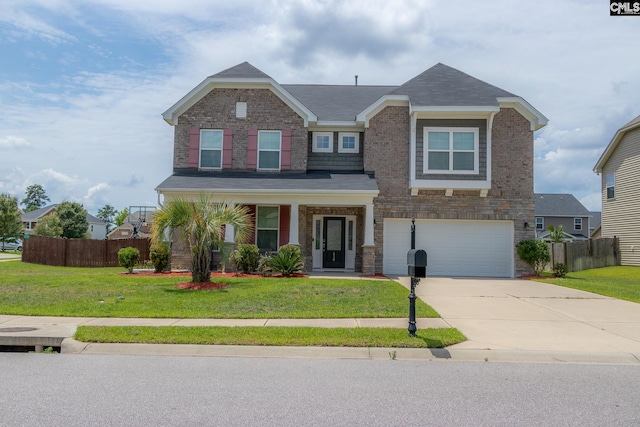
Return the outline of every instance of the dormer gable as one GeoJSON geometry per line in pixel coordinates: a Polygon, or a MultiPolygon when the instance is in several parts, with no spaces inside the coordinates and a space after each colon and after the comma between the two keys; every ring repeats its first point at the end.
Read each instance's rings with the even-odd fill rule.
{"type": "Polygon", "coordinates": [[[214,89],[219,88],[258,89],[267,89],[271,91],[302,118],[306,126],[311,122],[317,121],[316,115],[273,79],[249,63],[245,62],[208,77],[175,104],[162,114],[165,121],[173,126],[177,125],[180,116],[214,89]]]}

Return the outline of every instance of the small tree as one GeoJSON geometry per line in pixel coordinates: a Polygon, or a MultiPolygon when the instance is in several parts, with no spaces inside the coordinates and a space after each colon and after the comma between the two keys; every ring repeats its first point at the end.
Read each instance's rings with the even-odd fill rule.
{"type": "Polygon", "coordinates": [[[550,231],[549,237],[553,243],[559,243],[565,240],[565,236],[562,224],[556,227],[554,225],[550,225],[546,227],[548,231],[550,231]]]}
{"type": "Polygon", "coordinates": [[[224,224],[234,228],[236,240],[241,241],[248,236],[252,227],[251,220],[248,208],[238,205],[232,206],[224,202],[218,203],[214,202],[203,193],[198,200],[174,199],[169,201],[159,210],[155,212],[152,228],[153,233],[152,239],[155,243],[164,239],[164,235],[167,230],[172,234],[176,230],[180,230],[180,237],[190,249],[191,259],[192,283],[209,282],[211,273],[211,252],[213,247],[221,247],[224,237],[222,232],[224,224]]]}
{"type": "Polygon", "coordinates": [[[109,233],[113,226],[115,217],[119,212],[111,205],[108,204],[98,210],[97,217],[106,223],[106,232],[109,233]]]}
{"type": "Polygon", "coordinates": [[[123,210],[117,213],[114,217],[114,222],[117,227],[123,225],[129,215],[129,208],[124,208],[123,210]]]}
{"type": "Polygon", "coordinates": [[[14,242],[22,236],[23,232],[23,226],[20,213],[18,206],[17,198],[12,196],[7,193],[2,193],[0,196],[0,242],[2,251],[4,251],[4,243],[14,242]]]}
{"type": "Polygon", "coordinates": [[[34,184],[26,187],[26,197],[19,203],[25,207],[24,211],[28,212],[44,207],[49,200],[50,200],[42,186],[38,184],[34,184]]]}
{"type": "Polygon", "coordinates": [[[58,215],[54,212],[40,219],[36,225],[34,230],[34,234],[41,236],[54,237],[62,237],[63,229],[58,215]]]}
{"type": "Polygon", "coordinates": [[[548,246],[546,242],[539,240],[523,240],[517,244],[517,251],[519,258],[530,266],[533,270],[535,275],[540,275],[546,265],[550,260],[550,254],[548,246]]]}
{"type": "Polygon", "coordinates": [[[82,238],[86,237],[88,228],[87,212],[80,203],[66,201],[59,204],[56,208],[56,214],[58,215],[63,230],[62,237],[71,238],[82,238]]]}
{"type": "Polygon", "coordinates": [[[137,248],[129,247],[119,249],[118,254],[118,259],[120,266],[126,268],[129,273],[133,273],[133,268],[138,262],[140,257],[140,253],[137,248]]]}

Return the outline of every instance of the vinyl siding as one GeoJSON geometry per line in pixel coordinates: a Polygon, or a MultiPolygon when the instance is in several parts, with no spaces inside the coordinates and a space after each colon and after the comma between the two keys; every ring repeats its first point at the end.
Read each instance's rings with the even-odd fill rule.
{"type": "Polygon", "coordinates": [[[617,236],[620,240],[621,265],[627,265],[640,266],[640,129],[636,129],[626,133],[603,168],[601,176],[602,182],[602,237],[610,237],[617,236]],[[606,174],[615,173],[615,198],[610,200],[606,199],[606,189],[605,184],[606,174]]]}

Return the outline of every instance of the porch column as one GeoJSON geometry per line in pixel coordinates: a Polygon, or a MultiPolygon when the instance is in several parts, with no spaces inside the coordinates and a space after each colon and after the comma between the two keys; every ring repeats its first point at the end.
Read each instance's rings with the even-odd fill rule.
{"type": "MultiPolygon", "coordinates": [[[[224,242],[227,243],[235,243],[235,231],[233,226],[229,224],[225,224],[225,235],[224,242]]],[[[235,207],[235,203],[228,203],[228,206],[231,208],[235,207]]]]}
{"type": "Polygon", "coordinates": [[[369,203],[365,205],[366,210],[365,215],[365,225],[364,242],[363,246],[375,246],[374,237],[374,218],[373,203],[369,203]]]}
{"type": "Polygon", "coordinates": [[[290,208],[290,213],[289,236],[289,244],[300,245],[299,240],[299,223],[298,225],[299,219],[299,207],[298,203],[291,203],[290,208]]]}

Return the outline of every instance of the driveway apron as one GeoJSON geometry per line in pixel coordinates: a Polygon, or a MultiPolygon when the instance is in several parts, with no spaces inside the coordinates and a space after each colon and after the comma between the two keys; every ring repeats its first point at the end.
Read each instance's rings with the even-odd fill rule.
{"type": "MultiPolygon", "coordinates": [[[[591,293],[528,280],[508,279],[427,277],[416,288],[416,295],[436,310],[449,325],[458,329],[469,339],[465,342],[449,347],[453,349],[514,350],[595,352],[617,352],[640,353],[640,304],[615,299],[591,293]]],[[[408,288],[410,278],[402,277],[397,280],[408,288]]]]}

